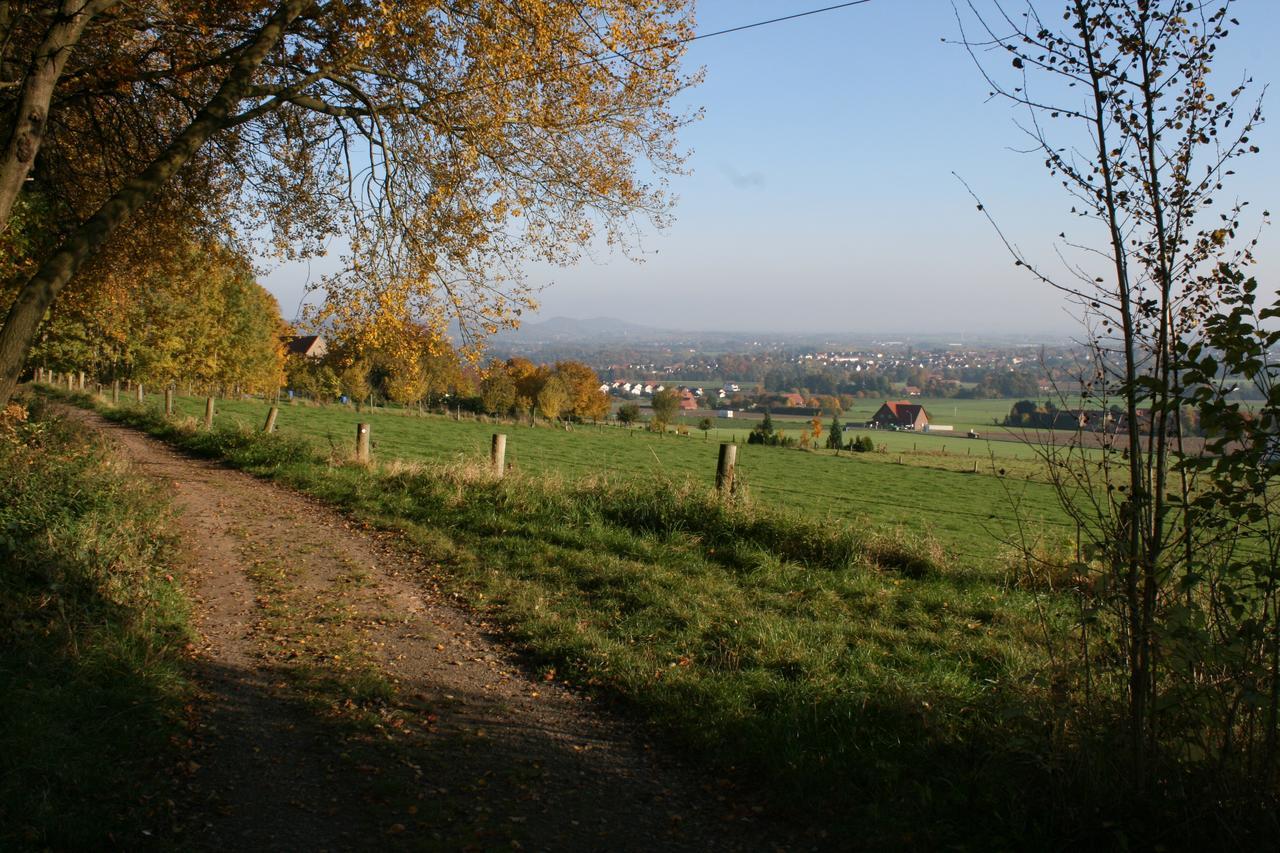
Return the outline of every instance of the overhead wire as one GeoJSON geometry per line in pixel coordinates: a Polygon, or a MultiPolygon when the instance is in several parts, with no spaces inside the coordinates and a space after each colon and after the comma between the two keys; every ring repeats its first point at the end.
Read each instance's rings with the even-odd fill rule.
{"type": "MultiPolygon", "coordinates": [[[[645,53],[786,22],[866,4],[872,0],[846,0],[848,1],[763,20],[681,38],[664,40],[655,44],[624,52],[616,51],[594,56],[589,56],[576,62],[566,64],[554,70],[561,71],[619,59],[628,59],[645,53]]],[[[444,97],[459,95],[539,77],[552,72],[544,69],[513,77],[495,81],[479,86],[460,89],[445,94],[444,97]]]]}

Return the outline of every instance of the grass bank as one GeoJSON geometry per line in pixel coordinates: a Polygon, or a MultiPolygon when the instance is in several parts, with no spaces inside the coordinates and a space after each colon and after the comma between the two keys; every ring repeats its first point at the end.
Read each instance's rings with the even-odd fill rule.
{"type": "Polygon", "coordinates": [[[189,639],[188,608],[173,572],[167,503],[140,479],[121,469],[101,444],[77,426],[48,414],[40,400],[27,397],[0,418],[0,671],[0,849],[89,849],[149,847],[169,834],[174,820],[171,779],[177,763],[176,745],[185,735],[183,711],[190,689],[183,664],[189,639]]]}

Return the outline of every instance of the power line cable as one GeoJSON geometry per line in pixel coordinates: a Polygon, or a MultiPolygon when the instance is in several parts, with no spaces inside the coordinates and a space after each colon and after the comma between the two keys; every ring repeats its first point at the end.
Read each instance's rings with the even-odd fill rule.
{"type": "MultiPolygon", "coordinates": [[[[872,0],[849,0],[845,2],[727,28],[678,39],[671,39],[625,52],[612,51],[606,55],[590,56],[577,62],[566,64],[557,69],[562,71],[616,59],[626,59],[649,52],[772,25],[870,3],[872,0]]],[[[446,93],[445,97],[465,94],[543,76],[551,71],[544,70],[496,81],[472,88],[461,89],[446,93]]]]}
{"type": "MultiPolygon", "coordinates": [[[[779,23],[864,4],[871,0],[851,0],[851,1],[792,14],[776,18],[737,26],[702,34],[698,34],[686,39],[673,42],[671,44],[687,43],[779,23]]],[[[652,48],[641,49],[647,50],[652,48]]]]}

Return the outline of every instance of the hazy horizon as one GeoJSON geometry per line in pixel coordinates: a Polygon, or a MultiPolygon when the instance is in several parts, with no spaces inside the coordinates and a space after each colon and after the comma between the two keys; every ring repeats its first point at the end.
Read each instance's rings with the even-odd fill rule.
{"type": "MultiPolygon", "coordinates": [[[[603,315],[584,317],[566,315],[544,316],[540,314],[532,317],[525,316],[521,331],[530,332],[549,325],[568,323],[588,325],[596,322],[622,323],[657,332],[700,334],[723,336],[851,339],[889,341],[951,338],[956,343],[982,343],[994,340],[1022,339],[1056,345],[1070,343],[1073,336],[1070,331],[1036,330],[1019,331],[942,329],[934,330],[906,328],[816,328],[791,331],[761,327],[719,327],[670,324],[658,321],[650,322],[634,321],[619,317],[603,315]]],[[[501,340],[519,332],[503,331],[496,337],[501,340]]]]}

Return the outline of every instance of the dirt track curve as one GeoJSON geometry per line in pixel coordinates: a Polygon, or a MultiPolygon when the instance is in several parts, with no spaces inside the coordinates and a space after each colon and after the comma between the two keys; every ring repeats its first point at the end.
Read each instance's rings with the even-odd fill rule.
{"type": "Polygon", "coordinates": [[[188,790],[181,798],[181,847],[226,850],[357,850],[364,849],[641,851],[672,850],[763,850],[799,848],[724,781],[708,777],[648,743],[643,728],[599,709],[588,699],[527,673],[481,621],[434,591],[429,572],[395,544],[318,503],[212,461],[196,459],[90,412],[67,409],[66,414],[107,435],[136,470],[166,485],[178,509],[184,578],[196,605],[196,671],[201,690],[188,790]],[[353,715],[340,687],[370,676],[391,690],[353,715]]]}

